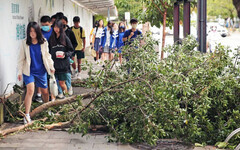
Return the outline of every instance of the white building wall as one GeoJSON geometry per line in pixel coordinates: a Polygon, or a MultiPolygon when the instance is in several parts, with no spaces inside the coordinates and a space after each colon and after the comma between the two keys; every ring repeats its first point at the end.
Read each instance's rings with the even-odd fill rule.
{"type": "Polygon", "coordinates": [[[88,10],[84,8],[80,7],[69,0],[1,0],[0,11],[0,72],[0,96],[2,95],[8,83],[12,83],[10,87],[8,88],[7,93],[10,93],[12,90],[11,86],[15,83],[21,84],[17,80],[17,62],[19,51],[19,47],[22,39],[24,39],[26,35],[26,29],[28,22],[33,20],[39,22],[41,16],[46,15],[51,16],[57,12],[63,12],[66,17],[67,15],[69,22],[70,27],[73,25],[72,20],[73,16],[78,16],[82,19],[80,25],[85,29],[87,38],[87,45],[89,45],[89,38],[90,32],[92,28],[92,18],[93,14],[88,10]]]}

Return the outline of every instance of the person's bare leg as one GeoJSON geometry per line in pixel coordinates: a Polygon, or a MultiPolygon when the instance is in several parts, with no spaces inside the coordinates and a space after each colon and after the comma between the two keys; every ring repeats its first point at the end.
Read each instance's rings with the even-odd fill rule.
{"type": "Polygon", "coordinates": [[[107,53],[102,53],[104,54],[103,61],[105,61],[109,59],[109,54],[107,53]]]}
{"type": "Polygon", "coordinates": [[[62,89],[62,91],[65,91],[65,93],[68,93],[66,83],[65,85],[65,81],[59,81],[59,83],[62,89]]]}
{"type": "Polygon", "coordinates": [[[43,94],[41,92],[41,88],[39,86],[37,89],[37,94],[43,94]]]}
{"type": "Polygon", "coordinates": [[[110,54],[110,60],[111,62],[114,58],[114,53],[110,53],[109,56],[110,54]]]}
{"type": "Polygon", "coordinates": [[[108,60],[112,61],[110,60],[112,60],[112,56],[110,52],[108,55],[108,60]]]}
{"type": "Polygon", "coordinates": [[[99,52],[96,52],[96,60],[99,60],[99,52]]]}
{"type": "Polygon", "coordinates": [[[30,83],[25,87],[27,87],[27,91],[24,102],[25,106],[25,113],[28,114],[29,114],[31,106],[32,100],[32,99],[34,92],[35,87],[34,82],[30,83]]]}
{"type": "Polygon", "coordinates": [[[119,54],[120,65],[121,63],[122,65],[122,54],[119,54]]]}
{"type": "Polygon", "coordinates": [[[49,101],[49,97],[48,88],[41,88],[41,90],[43,98],[44,103],[50,102],[49,101]]]}
{"type": "Polygon", "coordinates": [[[80,74],[81,70],[81,59],[78,59],[78,71],[80,74]]]}
{"type": "Polygon", "coordinates": [[[110,60],[110,53],[106,53],[106,60],[110,60]]]}
{"type": "Polygon", "coordinates": [[[105,59],[105,53],[102,53],[101,60],[104,61],[105,59]]]}
{"type": "Polygon", "coordinates": [[[73,61],[74,61],[72,65],[72,66],[75,72],[76,68],[75,57],[72,57],[73,61]]]}
{"type": "Polygon", "coordinates": [[[55,100],[56,98],[52,93],[51,96],[51,100],[55,100]]]}

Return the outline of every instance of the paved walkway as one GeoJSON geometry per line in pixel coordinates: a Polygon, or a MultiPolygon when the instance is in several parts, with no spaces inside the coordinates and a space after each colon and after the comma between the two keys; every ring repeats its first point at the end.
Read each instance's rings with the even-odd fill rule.
{"type": "Polygon", "coordinates": [[[70,134],[65,131],[56,130],[54,131],[41,131],[23,132],[13,135],[9,135],[5,138],[0,140],[0,150],[193,150],[216,150],[216,147],[207,146],[204,148],[199,147],[195,148],[192,148],[188,146],[182,145],[181,143],[175,142],[171,139],[167,140],[166,139],[161,142],[155,147],[151,147],[145,144],[133,145],[132,146],[127,144],[126,145],[114,143],[108,143],[106,138],[107,134],[101,133],[91,133],[83,137],[79,134],[70,134]]]}
{"type": "Polygon", "coordinates": [[[89,134],[83,137],[79,134],[69,134],[68,132],[62,131],[39,131],[35,132],[31,132],[19,133],[15,135],[10,135],[0,141],[0,150],[134,150],[136,149],[128,145],[122,145],[114,143],[108,143],[106,137],[105,139],[106,134],[99,134],[95,133],[93,134],[89,134]]]}

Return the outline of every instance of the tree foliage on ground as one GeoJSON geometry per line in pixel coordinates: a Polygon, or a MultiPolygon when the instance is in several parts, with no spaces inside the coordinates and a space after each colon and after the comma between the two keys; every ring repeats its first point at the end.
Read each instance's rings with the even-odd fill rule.
{"type": "MultiPolygon", "coordinates": [[[[78,97],[71,97],[66,100],[46,103],[43,107],[48,106],[53,106],[37,115],[37,118],[47,117],[47,120],[35,122],[34,127],[41,128],[46,127],[47,123],[49,130],[52,123],[57,126],[70,125],[69,132],[80,132],[86,134],[91,125],[106,125],[111,133],[110,140],[117,141],[124,143],[131,143],[146,142],[150,144],[155,144],[159,138],[177,138],[183,141],[193,143],[197,142],[199,143],[214,144],[225,139],[229,133],[239,127],[240,121],[240,70],[236,60],[239,55],[235,58],[229,56],[230,50],[220,45],[215,49],[214,53],[201,54],[200,52],[194,50],[198,45],[196,40],[190,37],[185,39],[182,45],[176,45],[166,48],[170,56],[160,61],[154,47],[156,43],[149,37],[145,37],[143,46],[139,46],[139,41],[135,40],[131,46],[125,46],[123,49],[123,55],[129,59],[119,67],[114,68],[115,60],[108,62],[102,70],[94,70],[91,64],[86,63],[89,70],[89,78],[83,83],[73,85],[76,86],[82,86],[93,89],[91,94],[84,94],[78,97]],[[81,99],[89,99],[89,103],[83,107],[81,99]]],[[[240,141],[239,133],[234,139],[230,141],[232,147],[240,141]]]]}
{"type": "Polygon", "coordinates": [[[207,14],[210,16],[214,16],[218,17],[221,16],[223,18],[229,18],[227,17],[233,18],[237,16],[237,12],[235,7],[234,6],[232,2],[232,0],[207,0],[207,14]]]}

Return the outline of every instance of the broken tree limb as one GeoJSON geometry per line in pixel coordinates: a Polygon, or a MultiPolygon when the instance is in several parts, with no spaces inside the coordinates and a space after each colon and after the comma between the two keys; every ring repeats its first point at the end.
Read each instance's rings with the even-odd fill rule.
{"type": "MultiPolygon", "coordinates": [[[[75,102],[78,96],[82,97],[84,99],[90,98],[96,95],[92,100],[78,113],[80,114],[86,109],[100,96],[104,93],[107,92],[114,92],[119,91],[119,89],[115,89],[117,90],[115,91],[112,89],[119,86],[134,81],[142,79],[140,78],[146,75],[144,73],[142,76],[127,80],[116,84],[100,91],[99,89],[96,93],[92,92],[82,94],[78,95],[76,95],[66,98],[65,99],[56,101],[50,102],[45,103],[34,109],[30,114],[31,118],[32,118],[37,114],[45,110],[46,110],[51,107],[56,106],[57,106],[70,103],[75,102]]],[[[77,118],[73,117],[76,118],[71,121],[75,120],[77,118]]]]}
{"type": "MultiPolygon", "coordinates": [[[[109,91],[114,92],[113,88],[120,86],[133,81],[140,80],[141,77],[137,77],[132,79],[131,79],[114,85],[110,87],[96,93],[97,95],[85,106],[78,112],[76,114],[73,118],[72,120],[66,122],[58,123],[54,123],[50,125],[48,125],[44,126],[48,129],[52,129],[59,128],[69,127],[70,125],[74,123],[74,122],[80,114],[84,111],[89,107],[90,107],[93,102],[104,93],[109,91]]],[[[42,109],[46,109],[52,106],[55,106],[68,103],[69,102],[74,102],[76,97],[75,95],[64,100],[59,101],[63,103],[56,103],[58,101],[50,102],[49,102],[45,104],[42,104],[46,106],[38,106],[42,108],[36,108],[38,111],[34,111],[36,109],[33,110],[36,114],[40,112],[44,110],[42,109]],[[62,102],[63,101],[64,101],[64,103],[62,102]]],[[[82,94],[83,99],[86,98],[88,98],[93,95],[93,94],[91,94],[91,92],[86,94],[82,94]]],[[[115,89],[118,91],[119,91],[119,89],[115,89]]],[[[142,75],[143,76],[146,74],[142,75]]]]}
{"type": "MultiPolygon", "coordinates": [[[[40,127],[42,128],[52,130],[50,129],[63,128],[70,127],[75,121],[77,117],[78,116],[89,107],[90,107],[93,102],[104,93],[107,92],[114,92],[119,91],[119,89],[113,90],[115,89],[112,89],[130,82],[140,80],[142,76],[146,75],[144,74],[140,77],[138,77],[121,82],[100,91],[98,91],[95,93],[91,92],[79,95],[72,96],[67,98],[63,100],[50,102],[44,104],[36,108],[30,113],[31,117],[33,117],[37,114],[51,107],[65,104],[75,102],[78,96],[80,96],[84,99],[89,98],[96,94],[96,96],[85,106],[78,112],[76,114],[73,118],[72,120],[65,122],[54,123],[50,125],[45,125],[44,127],[40,127]]],[[[29,123],[25,125],[22,125],[18,127],[8,129],[1,131],[0,132],[1,137],[10,133],[16,132],[24,129],[30,126],[35,122],[39,120],[36,120],[29,123]]],[[[46,120],[47,118],[45,119],[39,119],[42,120],[46,120]]]]}
{"type": "Polygon", "coordinates": [[[71,124],[70,121],[66,121],[68,122],[64,122],[54,123],[49,125],[45,125],[44,128],[50,130],[58,128],[65,128],[70,127],[71,124]]]}
{"type": "Polygon", "coordinates": [[[0,136],[4,136],[9,134],[12,133],[20,131],[32,125],[37,121],[46,121],[47,120],[47,116],[46,118],[32,121],[33,122],[23,125],[12,128],[7,129],[0,131],[0,136]]]}
{"type": "Polygon", "coordinates": [[[48,108],[61,105],[70,103],[75,102],[78,96],[80,96],[84,99],[89,98],[94,94],[91,92],[87,93],[81,94],[80,95],[76,95],[66,98],[62,100],[59,100],[45,103],[41,105],[33,110],[32,111],[30,114],[30,115],[32,118],[37,114],[43,111],[48,109],[48,108]]]}
{"type": "Polygon", "coordinates": [[[89,107],[90,107],[93,102],[104,93],[118,86],[123,85],[130,82],[140,80],[143,75],[144,77],[145,75],[144,73],[142,76],[138,77],[131,79],[128,80],[114,85],[108,88],[104,89],[97,94],[85,107],[76,114],[70,122],[72,123],[70,124],[74,123],[74,122],[76,119],[78,115],[79,115],[89,107]]]}

